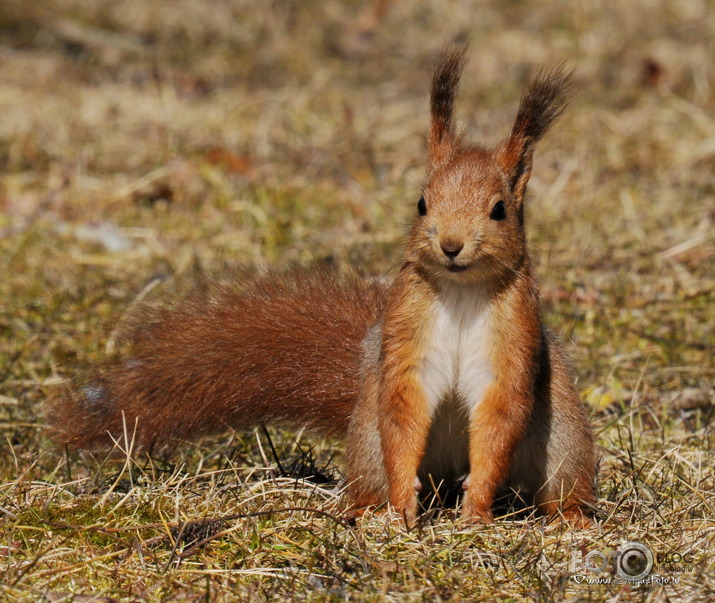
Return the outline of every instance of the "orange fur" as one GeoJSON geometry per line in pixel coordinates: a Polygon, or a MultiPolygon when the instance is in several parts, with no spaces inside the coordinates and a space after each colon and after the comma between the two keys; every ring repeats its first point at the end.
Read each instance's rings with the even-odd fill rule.
{"type": "MultiPolygon", "coordinates": [[[[477,408],[470,421],[470,464],[475,470],[471,471],[469,485],[466,491],[464,516],[469,519],[491,519],[490,506],[497,488],[507,479],[514,451],[523,434],[534,404],[534,387],[533,378],[540,339],[540,324],[535,296],[530,278],[523,278],[515,283],[515,287],[501,293],[496,302],[501,320],[496,326],[495,346],[493,352],[493,363],[498,369],[495,381],[487,392],[483,403],[477,408]]],[[[528,275],[528,266],[522,266],[522,274],[528,275]]]]}
{"type": "Polygon", "coordinates": [[[420,343],[423,339],[421,323],[429,309],[427,297],[428,292],[423,291],[425,285],[409,271],[404,271],[397,279],[392,291],[403,291],[405,295],[390,295],[385,315],[385,328],[383,334],[383,359],[380,391],[379,395],[381,410],[379,423],[390,502],[410,522],[416,517],[415,480],[424,449],[429,429],[430,419],[426,402],[416,373],[420,358],[420,343]]]}
{"type": "Polygon", "coordinates": [[[370,325],[377,321],[384,305],[385,293],[382,283],[349,275],[341,277],[328,271],[294,271],[247,276],[234,286],[212,285],[209,292],[196,291],[189,299],[154,310],[149,307],[135,317],[127,338],[130,344],[129,356],[106,364],[82,386],[62,389],[50,403],[50,419],[56,440],[73,448],[101,448],[122,437],[125,424],[131,435],[136,426],[136,445],[147,447],[172,441],[191,440],[203,435],[270,422],[313,428],[332,435],[344,436],[355,403],[362,352],[361,341],[370,325]]]}

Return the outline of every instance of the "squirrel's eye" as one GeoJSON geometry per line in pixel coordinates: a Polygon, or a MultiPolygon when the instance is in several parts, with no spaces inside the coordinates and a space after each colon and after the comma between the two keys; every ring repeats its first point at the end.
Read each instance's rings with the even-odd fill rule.
{"type": "Polygon", "coordinates": [[[427,208],[426,203],[423,196],[418,201],[417,205],[417,209],[420,216],[425,216],[427,213],[427,208]]]}
{"type": "Polygon", "coordinates": [[[492,220],[500,221],[506,218],[506,208],[504,202],[500,200],[496,203],[492,209],[490,216],[491,221],[492,220]]]}

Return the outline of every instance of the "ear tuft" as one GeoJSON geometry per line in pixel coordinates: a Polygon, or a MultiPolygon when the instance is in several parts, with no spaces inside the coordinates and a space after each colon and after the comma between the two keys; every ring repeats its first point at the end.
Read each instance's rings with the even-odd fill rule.
{"type": "Polygon", "coordinates": [[[534,146],[565,110],[569,96],[572,72],[566,72],[561,65],[550,69],[542,69],[521,98],[519,109],[510,135],[499,153],[500,162],[508,175],[513,193],[519,199],[523,197],[530,173],[534,146]]]}
{"type": "Polygon", "coordinates": [[[430,164],[434,165],[438,164],[450,154],[455,142],[455,134],[453,120],[453,110],[457,88],[466,59],[467,47],[463,46],[451,48],[443,52],[435,69],[432,82],[430,103],[431,117],[431,127],[429,141],[430,164]]]}
{"type": "Polygon", "coordinates": [[[572,73],[564,71],[563,64],[550,69],[541,69],[522,97],[516,119],[512,130],[511,137],[520,137],[529,140],[533,143],[539,141],[553,123],[563,114],[568,101],[571,84],[572,73]]]}

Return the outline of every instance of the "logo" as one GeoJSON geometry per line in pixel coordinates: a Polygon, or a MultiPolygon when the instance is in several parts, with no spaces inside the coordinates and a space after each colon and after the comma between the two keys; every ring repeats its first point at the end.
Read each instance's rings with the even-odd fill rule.
{"type": "Polygon", "coordinates": [[[654,558],[652,552],[644,545],[638,542],[627,542],[617,549],[614,561],[616,573],[624,579],[630,582],[635,582],[640,581],[649,576],[653,568],[654,562],[654,558]]]}
{"type": "Polygon", "coordinates": [[[691,553],[661,552],[655,554],[643,543],[632,541],[620,545],[617,549],[594,550],[588,553],[578,548],[572,551],[571,562],[572,579],[578,583],[628,583],[632,584],[659,583],[679,583],[679,577],[665,577],[653,572],[657,570],[676,574],[694,571],[695,556],[691,553]]]}

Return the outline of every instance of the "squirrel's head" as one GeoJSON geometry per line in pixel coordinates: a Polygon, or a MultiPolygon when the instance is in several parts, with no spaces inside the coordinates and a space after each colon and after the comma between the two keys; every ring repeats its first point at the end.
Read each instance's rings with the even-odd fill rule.
{"type": "Polygon", "coordinates": [[[493,149],[467,144],[455,131],[453,120],[454,99],[465,58],[465,49],[448,51],[440,61],[434,73],[431,92],[431,127],[429,139],[429,159],[427,179],[417,206],[407,258],[437,278],[471,282],[495,279],[502,282],[510,275],[515,275],[526,256],[523,201],[532,165],[533,151],[536,143],[564,110],[570,77],[560,68],[541,72],[523,94],[511,133],[502,144],[493,149]]]}

